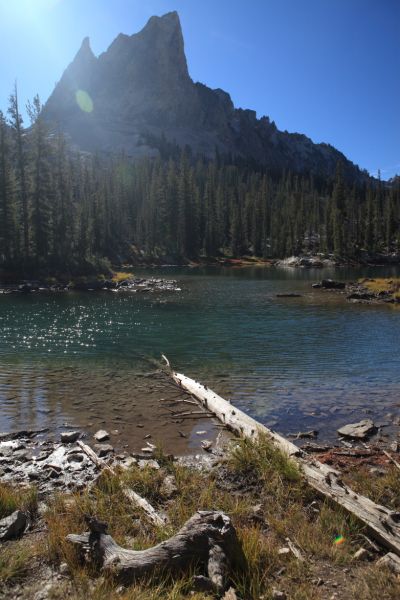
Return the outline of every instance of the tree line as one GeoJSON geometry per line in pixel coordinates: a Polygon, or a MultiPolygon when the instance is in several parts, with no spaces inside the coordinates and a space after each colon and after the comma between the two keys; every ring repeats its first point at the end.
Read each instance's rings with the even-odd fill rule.
{"type": "Polygon", "coordinates": [[[362,252],[379,253],[398,252],[400,243],[400,186],[398,178],[391,185],[371,179],[370,184],[356,185],[344,180],[340,163],[332,180],[316,182],[311,176],[292,173],[271,174],[268,170],[217,155],[213,161],[193,156],[190,150],[164,145],[159,158],[132,159],[126,156],[97,156],[72,150],[62,134],[50,129],[42,117],[42,108],[37,95],[27,107],[30,123],[28,127],[24,126],[16,88],[10,97],[7,116],[0,112],[0,267],[26,273],[83,273],[108,269],[110,264],[130,261],[134,255],[172,260],[225,256],[240,257],[246,255],[268,258],[281,258],[306,252],[331,254],[341,259],[358,259],[362,252]]]}

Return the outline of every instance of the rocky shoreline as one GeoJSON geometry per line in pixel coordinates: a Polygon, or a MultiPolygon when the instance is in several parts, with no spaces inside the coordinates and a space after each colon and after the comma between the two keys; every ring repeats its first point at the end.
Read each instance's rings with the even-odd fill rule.
{"type": "MultiPolygon", "coordinates": [[[[94,483],[98,475],[98,467],[88,454],[92,450],[95,456],[106,466],[126,470],[135,466],[141,469],[149,468],[159,470],[160,466],[157,460],[159,450],[155,445],[145,441],[141,452],[118,451],[109,443],[110,435],[106,431],[98,430],[91,441],[86,434],[77,430],[62,432],[58,442],[45,437],[49,430],[24,430],[11,433],[0,433],[0,483],[24,486],[34,485],[41,499],[54,492],[74,492],[82,490],[94,483]]],[[[180,457],[168,455],[169,459],[187,465],[203,465],[212,464],[216,457],[221,456],[221,447],[224,442],[222,436],[214,442],[204,439],[201,444],[202,454],[189,455],[180,457]]]]}
{"type": "MultiPolygon", "coordinates": [[[[80,430],[64,431],[57,442],[47,440],[47,429],[0,434],[0,491],[9,502],[0,521],[0,597],[22,600],[51,600],[61,598],[151,598],[185,598],[237,600],[269,598],[284,600],[295,598],[301,569],[301,584],[308,599],[338,599],[337,590],[357,586],[353,594],[339,594],[345,600],[365,597],[363,583],[372,568],[377,578],[374,590],[383,583],[396,593],[398,582],[387,566],[387,555],[347,517],[306,488],[293,464],[275,451],[263,437],[255,446],[243,441],[204,444],[201,454],[179,458],[161,453],[148,442],[139,453],[115,453],[110,445],[108,431],[100,430],[90,437],[80,430]],[[96,538],[109,527],[107,539],[114,536],[126,551],[146,549],[171,542],[166,540],[190,515],[205,515],[216,509],[225,511],[240,532],[249,576],[243,584],[238,584],[239,578],[233,577],[228,590],[218,594],[210,584],[205,568],[200,564],[182,580],[182,593],[175,595],[173,580],[162,584],[150,577],[138,583],[107,576],[107,572],[91,559],[89,546],[82,552],[75,552],[70,541],[83,539],[88,525],[96,538]],[[253,594],[253,584],[258,572],[267,574],[257,584],[258,593],[253,594]],[[338,549],[336,539],[343,540],[338,549]]],[[[370,419],[339,428],[340,447],[324,447],[311,442],[304,435],[305,449],[320,461],[341,469],[344,483],[354,481],[362,492],[366,477],[377,487],[375,495],[381,496],[381,489],[388,490],[385,500],[396,508],[397,447],[380,444],[373,436],[380,431],[370,419]]]]}
{"type": "Polygon", "coordinates": [[[71,282],[55,282],[51,283],[40,281],[24,281],[20,283],[12,284],[0,284],[0,294],[28,294],[42,292],[54,292],[89,291],[87,292],[99,291],[141,293],[177,292],[181,291],[177,281],[153,277],[149,278],[144,278],[134,277],[116,281],[112,279],[101,279],[79,278],[71,282]]]}
{"type": "Polygon", "coordinates": [[[331,292],[345,296],[346,300],[352,303],[371,304],[400,304],[400,299],[399,282],[395,279],[378,280],[369,278],[365,278],[357,282],[345,282],[328,279],[324,279],[319,282],[312,284],[312,289],[319,289],[325,292],[331,292]]]}
{"type": "Polygon", "coordinates": [[[374,267],[381,266],[400,265],[400,254],[396,253],[382,254],[378,253],[374,254],[369,254],[365,252],[360,254],[358,258],[347,259],[343,258],[337,258],[332,255],[318,254],[306,254],[297,256],[293,256],[282,259],[278,259],[274,261],[274,265],[278,267],[289,268],[322,268],[352,266],[369,266],[374,267]]]}
{"type": "MultiPolygon", "coordinates": [[[[124,447],[117,450],[110,442],[110,434],[104,430],[99,430],[92,436],[81,430],[72,430],[61,432],[59,441],[50,438],[49,429],[41,429],[0,433],[0,483],[25,486],[34,485],[42,498],[55,491],[64,492],[73,492],[85,489],[95,481],[98,474],[98,468],[86,451],[92,451],[104,464],[113,468],[128,469],[134,467],[160,469],[157,457],[160,452],[157,446],[145,439],[139,452],[131,452],[124,447]]],[[[382,427],[376,424],[369,418],[357,423],[347,424],[338,429],[338,444],[328,444],[323,441],[317,442],[318,431],[307,431],[287,435],[303,450],[330,464],[354,463],[361,458],[364,465],[370,460],[370,468],[382,467],[382,461],[387,462],[387,451],[396,454],[400,452],[400,444],[394,436],[390,438],[381,434],[382,427]]],[[[222,431],[215,441],[205,439],[201,441],[201,454],[197,453],[180,456],[168,455],[169,459],[188,466],[210,466],[217,458],[221,458],[230,437],[227,431],[222,431]]]]}

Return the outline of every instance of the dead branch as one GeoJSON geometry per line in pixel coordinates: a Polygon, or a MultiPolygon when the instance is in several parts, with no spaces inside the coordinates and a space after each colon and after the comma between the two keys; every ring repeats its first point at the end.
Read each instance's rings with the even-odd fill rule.
{"type": "Polygon", "coordinates": [[[123,548],[116,543],[111,536],[106,533],[107,525],[94,518],[87,518],[89,532],[78,535],[70,534],[66,539],[84,550],[90,561],[103,571],[112,573],[121,583],[128,584],[144,576],[159,572],[175,573],[188,571],[194,566],[201,568],[208,576],[216,592],[222,592],[229,582],[230,573],[245,569],[246,563],[242,548],[230,519],[226,514],[218,511],[199,511],[191,517],[175,535],[155,546],[141,551],[136,551],[123,548]]]}

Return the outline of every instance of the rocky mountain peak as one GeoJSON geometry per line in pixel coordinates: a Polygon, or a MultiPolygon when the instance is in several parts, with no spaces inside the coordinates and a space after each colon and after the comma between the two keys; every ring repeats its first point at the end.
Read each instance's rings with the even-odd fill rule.
{"type": "Polygon", "coordinates": [[[74,60],[67,68],[45,106],[44,115],[48,121],[59,125],[76,145],[85,150],[113,152],[123,151],[133,156],[153,155],[157,153],[157,140],[164,138],[183,147],[189,145],[195,153],[210,157],[215,156],[215,152],[250,159],[275,171],[290,170],[297,172],[308,172],[320,177],[333,176],[339,159],[344,165],[344,173],[350,178],[361,180],[366,176],[332,146],[314,143],[304,135],[280,132],[267,116],[258,119],[254,111],[235,108],[229,95],[221,89],[213,90],[200,83],[194,83],[189,75],[180,20],[176,11],[162,16],[152,16],[141,31],[132,35],[119,34],[106,51],[96,59],[90,47],[89,39],[85,38],[74,60]],[[76,94],[81,90],[89,96],[90,111],[79,105],[76,94]]]}

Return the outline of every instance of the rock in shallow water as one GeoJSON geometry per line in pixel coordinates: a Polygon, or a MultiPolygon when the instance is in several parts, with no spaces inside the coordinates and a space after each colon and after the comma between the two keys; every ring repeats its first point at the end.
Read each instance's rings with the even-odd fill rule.
{"type": "Polygon", "coordinates": [[[61,433],[61,442],[66,443],[72,443],[78,440],[80,436],[80,432],[78,431],[68,431],[70,432],[65,432],[61,433]]]}
{"type": "Polygon", "coordinates": [[[376,431],[376,427],[371,419],[365,419],[357,423],[349,424],[344,426],[338,430],[338,434],[345,437],[356,439],[364,439],[376,431]]]}
{"type": "Polygon", "coordinates": [[[109,444],[96,444],[94,447],[98,456],[100,457],[104,457],[108,455],[109,454],[114,452],[114,447],[109,444]]]}
{"type": "Polygon", "coordinates": [[[110,436],[109,435],[107,431],[103,430],[99,430],[93,436],[96,441],[100,442],[100,443],[109,439],[110,436]]]}

